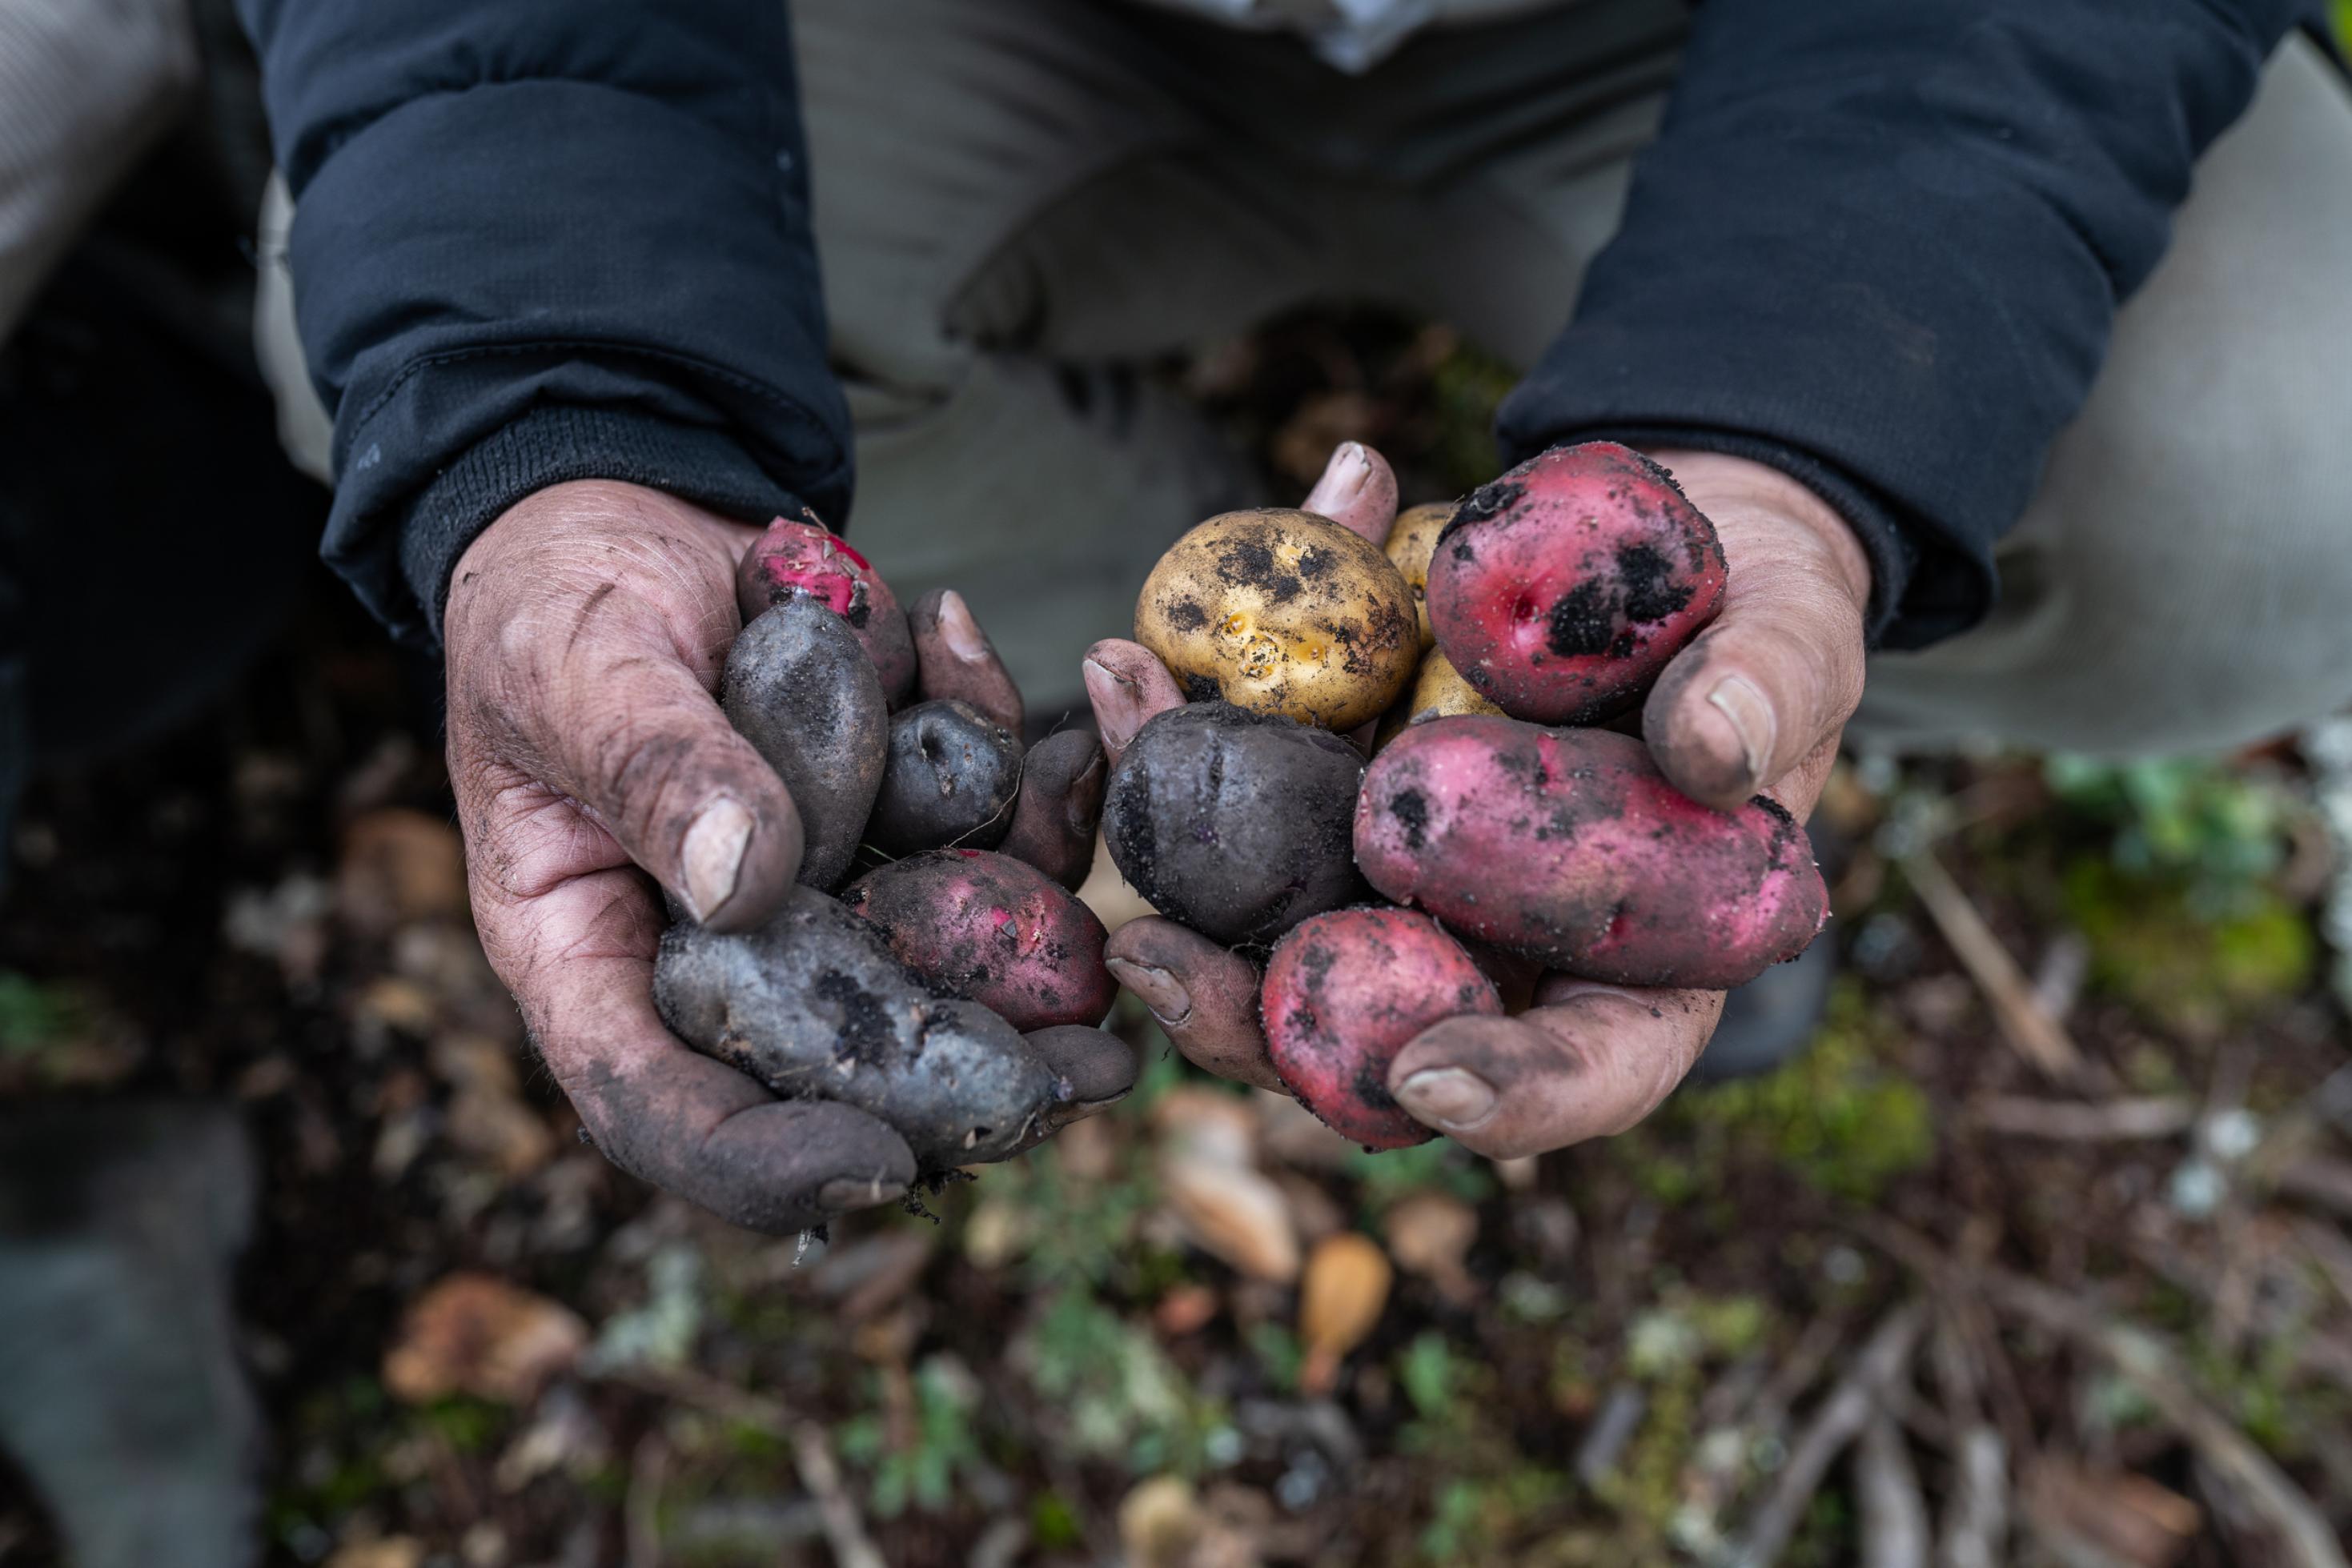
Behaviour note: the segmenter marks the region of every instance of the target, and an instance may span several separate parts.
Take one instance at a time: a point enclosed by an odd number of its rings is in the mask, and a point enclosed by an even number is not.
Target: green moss
[[[1671,1103],[1664,1135],[1689,1151],[1684,1159],[1670,1162],[1653,1153],[1643,1167],[1654,1189],[1663,1173],[1688,1181],[1692,1190],[1717,1190],[1731,1166],[1759,1159],[1780,1165],[1825,1193],[1859,1201],[1874,1200],[1891,1181],[1931,1161],[1936,1138],[1927,1099],[1916,1083],[1885,1062],[1897,1035],[1893,1025],[1874,1009],[1859,982],[1848,977],[1835,989],[1824,1026],[1811,1049],[1772,1074],[1692,1091]]]
[[[2068,913],[2092,946],[2094,983],[2163,1025],[2207,1030],[2217,1029],[2310,985],[2316,958],[2316,940],[2305,916],[2266,890],[2247,894],[2226,916],[2210,917],[2197,913],[2189,886],[2177,879],[2152,881],[2133,877],[2097,859],[2083,858],[2066,868],[2064,894]]]

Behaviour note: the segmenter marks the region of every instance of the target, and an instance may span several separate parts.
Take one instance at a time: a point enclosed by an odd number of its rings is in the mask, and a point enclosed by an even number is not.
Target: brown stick
[[[1900,861],[1905,875],[1946,940],[1987,998],[2004,1039],[2035,1069],[2053,1080],[2071,1080],[2082,1071],[2084,1062],[2070,1035],[2047,1013],[2016,963],[1967,897],[1929,851],[1919,850]]]
[[[1861,1561],[1864,1568],[1928,1568],[1929,1527],[1925,1500],[1901,1430],[1883,1406],[1874,1409],[1865,1423],[1856,1452],[1855,1479],[1859,1513]]]
[[[2183,1096],[2149,1096],[2081,1103],[2018,1096],[1993,1096],[1974,1103],[1968,1107],[1968,1117],[1990,1133],[2071,1142],[2103,1142],[2169,1138],[2194,1126],[2199,1113],[2195,1103]]]
[[[1915,1301],[1891,1313],[1874,1330],[1845,1374],[1814,1415],[1728,1561],[1732,1568],[1768,1568],[1776,1562],[1835,1459],[1864,1428],[1877,1406],[1879,1395],[1906,1371],[1927,1319],[1924,1303]]]

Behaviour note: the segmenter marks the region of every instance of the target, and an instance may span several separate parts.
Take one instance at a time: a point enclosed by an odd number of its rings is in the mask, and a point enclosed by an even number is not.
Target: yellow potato
[[[1462,677],[1441,650],[1433,648],[1424,655],[1411,695],[1390,711],[1377,734],[1374,748],[1376,752],[1410,727],[1435,717],[1482,715],[1502,716],[1504,711],[1483,696]]]
[[[1412,592],[1419,622],[1421,646],[1425,651],[1434,646],[1434,640],[1426,605],[1426,584],[1429,568],[1438,536],[1456,511],[1456,503],[1445,502],[1413,507],[1401,513],[1391,527],[1385,544],[1385,554],[1399,570]]]
[[[1409,684],[1420,652],[1411,591],[1379,548],[1328,519],[1299,510],[1268,509],[1223,514],[1191,529],[1162,557],[1145,583],[1136,613],[1135,639],[1161,659],[1193,701],[1221,698],[1238,706],[1345,731],[1378,716]]]

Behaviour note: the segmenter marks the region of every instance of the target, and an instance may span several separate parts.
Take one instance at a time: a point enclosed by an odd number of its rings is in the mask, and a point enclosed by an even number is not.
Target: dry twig
[[[1987,998],[2004,1039],[2035,1069],[2053,1080],[2069,1081],[2082,1071],[2084,1061],[2071,1037],[2042,1006],[2032,987],[1963,892],[1929,852],[1923,849],[1905,856],[1901,862],[1906,879],[1947,941]]]
[[[1812,1497],[1839,1455],[1861,1432],[1877,1406],[1881,1391],[1894,1384],[1907,1370],[1926,1321],[1925,1304],[1914,1301],[1895,1311],[1880,1323],[1809,1424],[1729,1560],[1733,1568],[1766,1568],[1777,1562]]]
[[[2134,1097],[2082,1103],[2018,1096],[1997,1096],[1977,1101],[1969,1107],[1969,1119],[1991,1133],[2070,1142],[2096,1142],[2165,1139],[2189,1130],[2198,1119],[2196,1103],[2182,1096]]]
[[[1860,1516],[1861,1562],[1864,1568],[1928,1568],[1929,1526],[1924,1497],[1901,1430],[1883,1406],[1874,1409],[1864,1426],[1856,1452],[1855,1478]]]

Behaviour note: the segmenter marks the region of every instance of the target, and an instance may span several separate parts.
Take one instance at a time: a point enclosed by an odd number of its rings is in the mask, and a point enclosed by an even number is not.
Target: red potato
[[[1684,496],[1666,470],[1626,447],[1600,441],[1545,452],[1471,495],[1440,537],[1427,573],[1426,611],[1438,646],[1470,685],[1512,716],[1549,724],[1589,726],[1626,711],[1639,703],[1667,662],[1717,615],[1727,583],[1725,558],[1712,525]]]
[[[778,517],[742,559],[738,574],[739,608],[747,624],[781,600],[796,592],[807,594],[844,619],[856,633],[879,674],[886,699],[895,708],[913,687],[917,672],[915,647],[908,619],[886,582],[862,555],[810,517],[801,521]]]
[[[1626,985],[1728,988],[1803,952],[1827,918],[1827,893],[1802,828],[1779,804],[1760,796],[1727,815],[1693,802],[1664,779],[1641,741],[1606,730],[1552,730],[1500,717],[1441,717],[1405,731],[1371,762],[1353,821],[1355,855],[1366,878],[1385,895],[1433,915],[1450,928],[1583,977]]]
[[[1347,1137],[1371,1149],[1397,1149],[1427,1141],[1433,1132],[1399,1108],[1388,1090],[1389,1069],[1399,1051],[1422,1030],[1446,1018],[1467,1013],[1499,1014],[1504,1010],[1496,988],[1468,951],[1425,915],[1391,908],[1358,907],[1316,915],[1298,925],[1275,947],[1265,972],[1259,1006],[1271,1060],[1285,1084],[1322,1121]]]
[[[1116,1000],[1118,987],[1104,964],[1105,927],[1073,894],[1024,862],[994,852],[950,849],[914,855],[866,873],[843,891],[842,903],[879,928],[894,953],[929,989],[982,1005],[1024,1033],[1055,1026],[1099,1024]]]

